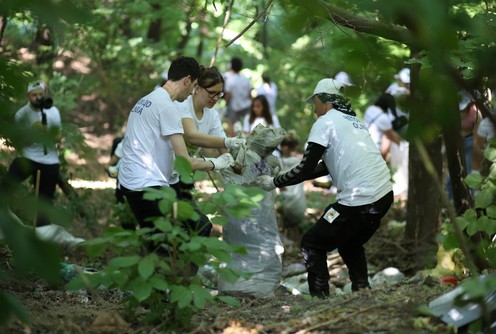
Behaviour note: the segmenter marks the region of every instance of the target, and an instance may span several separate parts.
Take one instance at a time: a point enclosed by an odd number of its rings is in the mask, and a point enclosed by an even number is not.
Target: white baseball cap
[[[410,69],[408,68],[403,68],[398,74],[394,75],[394,78],[399,80],[406,84],[409,84],[410,82]]]
[[[338,73],[337,73],[334,78],[337,81],[341,83],[345,86],[353,86],[353,85],[348,74],[346,72],[342,71]]]
[[[472,102],[472,99],[468,92],[465,90],[463,90],[458,93],[459,97],[459,110],[462,111]]]
[[[308,97],[305,101],[306,103],[313,104],[313,97],[318,94],[323,93],[332,94],[343,95],[340,91],[343,86],[343,84],[334,79],[328,78],[326,78],[319,81],[314,90],[313,94]]]
[[[27,92],[28,93],[30,93],[35,90],[40,90],[44,91],[45,89],[45,88],[44,84],[40,81],[38,82],[32,83],[28,85]]]

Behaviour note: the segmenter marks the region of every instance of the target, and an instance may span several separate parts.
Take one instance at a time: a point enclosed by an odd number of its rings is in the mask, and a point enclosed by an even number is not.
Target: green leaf
[[[180,156],[176,156],[176,158],[174,162],[174,169],[179,173],[181,181],[187,184],[189,184],[193,183],[192,171],[193,173],[192,167],[188,160],[184,157]]]
[[[141,257],[137,255],[132,256],[122,257],[117,257],[112,259],[109,261],[109,265],[120,268],[121,267],[130,267],[135,265],[140,261]]]
[[[475,199],[475,206],[479,208],[485,208],[492,204],[494,200],[493,194],[491,190],[483,190],[476,194]]]
[[[155,269],[155,262],[157,258],[156,254],[151,254],[146,256],[139,261],[138,267],[138,271],[141,277],[145,280],[149,278],[153,273]]]
[[[172,229],[172,225],[170,221],[169,220],[164,218],[165,217],[161,217],[159,218],[154,220],[154,224],[156,228],[163,232],[168,232]]]
[[[477,189],[479,188],[482,182],[482,176],[478,173],[471,173],[465,178],[465,182],[468,186],[472,188]]]
[[[222,302],[228,305],[233,306],[240,306],[240,302],[235,298],[230,296],[217,296],[216,298]]]
[[[0,293],[0,324],[6,324],[12,317],[16,317],[23,322],[27,323],[29,319],[29,314],[19,301],[11,295],[4,293]]]
[[[155,289],[160,291],[167,292],[168,288],[168,282],[161,277],[156,275],[154,276],[152,276],[149,280],[150,285]]]
[[[191,303],[193,298],[192,294],[190,290],[183,286],[182,286],[175,285],[170,288],[171,291],[170,300],[173,303],[177,303],[178,307],[180,308],[184,308],[190,306]]]
[[[220,225],[222,226],[226,224],[228,220],[226,217],[222,216],[215,216],[217,217],[213,217],[210,219],[212,224]]]
[[[179,220],[184,221],[190,219],[194,216],[195,213],[194,208],[190,203],[181,200],[177,202],[177,215]],[[199,218],[198,214],[197,216],[196,214],[197,218]]]
[[[488,217],[492,218],[496,218],[496,205],[494,204],[492,204],[486,208],[486,212]]]
[[[131,284],[130,282],[129,289],[134,292],[133,293],[133,297],[140,302],[141,302],[149,298],[152,292],[152,287],[150,283],[145,281],[140,278],[135,279]]]
[[[128,282],[129,276],[127,273],[121,270],[112,270],[110,274],[109,272],[109,278],[110,276],[111,280],[117,284],[117,286],[121,287],[125,285]]]
[[[208,292],[208,290],[198,285],[194,284],[193,284],[189,287],[192,293],[193,297],[193,302],[195,306],[199,309],[203,309],[208,300],[209,301],[210,301],[214,299],[212,295]]]
[[[484,150],[484,155],[486,158],[487,159],[492,162],[496,162],[496,148],[490,147],[489,147]]]
[[[426,304],[423,304],[417,307],[417,312],[422,315],[427,316],[435,317],[437,316],[433,311],[433,310],[429,308]]]

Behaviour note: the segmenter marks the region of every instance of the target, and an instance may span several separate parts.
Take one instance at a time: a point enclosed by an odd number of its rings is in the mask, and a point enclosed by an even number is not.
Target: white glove
[[[257,177],[254,182],[255,185],[267,191],[271,191],[276,188],[273,181],[273,177],[272,177],[268,175],[263,175],[258,177]]]
[[[230,149],[234,149],[238,148],[246,143],[246,139],[244,138],[239,138],[234,137],[230,138],[225,138],[224,140],[224,144],[226,148]]]
[[[223,170],[228,168],[232,165],[234,164],[234,159],[230,153],[225,153],[220,156],[216,158],[203,158],[207,161],[208,161],[212,162],[214,166],[212,170]]]

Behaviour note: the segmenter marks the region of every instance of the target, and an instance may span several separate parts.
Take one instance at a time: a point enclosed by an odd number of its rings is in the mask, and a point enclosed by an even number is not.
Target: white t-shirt
[[[167,186],[172,175],[175,156],[169,137],[171,135],[184,133],[181,116],[179,111],[166,90],[162,88],[153,91],[138,101],[129,114],[123,147],[123,154],[119,172],[119,182],[126,188],[137,191],[153,186]]]
[[[392,125],[391,121],[386,113],[379,107],[372,105],[367,108],[364,115],[364,121],[367,126],[372,139],[378,148],[382,147],[381,146],[382,138],[385,132],[392,129]]]
[[[486,117],[487,118],[483,118],[479,125],[477,132],[478,135],[484,138],[488,141],[496,137],[496,130],[493,124],[490,119]]]
[[[176,102],[181,113],[182,118],[188,118],[193,119],[198,131],[205,134],[226,138],[225,130],[223,129],[219,114],[217,110],[213,108],[203,108],[203,115],[202,119],[198,119],[194,110],[193,101],[193,97],[189,96],[185,101],[181,102]]]
[[[327,147],[323,157],[337,190],[336,200],[341,204],[348,206],[357,206],[370,204],[378,200],[392,190],[391,175],[386,163],[371,138],[366,126],[357,117],[348,115],[331,108],[325,115],[318,118],[311,129],[308,141]]]
[[[251,84],[249,79],[243,76],[238,73],[232,73],[227,75],[225,81],[225,92],[231,93],[231,97],[229,103],[230,109],[236,112],[246,109],[250,107],[252,102],[251,95]]]
[[[263,84],[258,87],[256,91],[257,95],[263,95],[266,97],[269,104],[271,114],[274,115],[276,114],[276,102],[278,91],[276,84],[272,82],[268,83],[264,82]]]
[[[28,146],[23,147],[22,156],[26,158],[41,164],[51,165],[60,163],[56,147],[55,145],[45,145],[41,143],[33,143]],[[42,121],[42,113],[39,111],[33,111],[28,103],[15,114],[15,122],[24,127],[26,131],[30,131],[35,126],[41,125]],[[47,124],[45,125],[49,128],[56,127],[61,129],[61,119],[59,110],[54,105],[51,108],[42,110],[46,115]],[[46,148],[46,154],[44,153]]]
[[[249,121],[250,114],[246,115],[245,116],[243,123],[243,131],[248,133],[252,131],[258,124],[261,124],[265,126],[268,126],[267,121],[262,117],[256,117],[251,125]],[[272,125],[269,126],[272,128],[279,128],[281,127],[278,119],[275,115],[272,115]]]

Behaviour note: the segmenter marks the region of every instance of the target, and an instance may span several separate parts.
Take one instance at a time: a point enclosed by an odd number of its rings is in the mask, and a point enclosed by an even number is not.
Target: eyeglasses
[[[224,96],[224,92],[220,91],[221,92],[212,92],[207,89],[208,88],[202,87],[209,95],[210,98],[214,98],[216,97],[220,99],[221,98]]]

